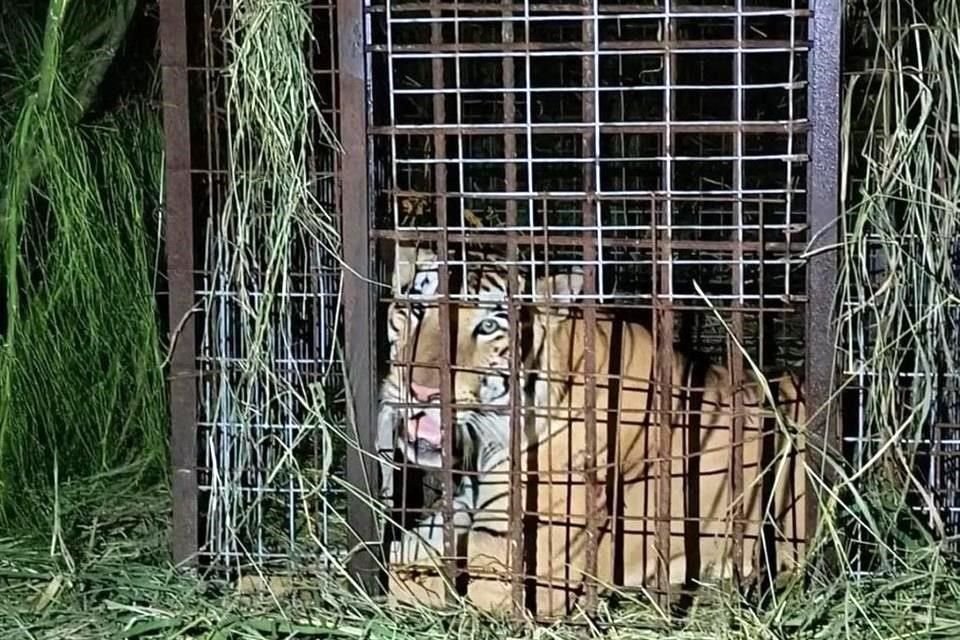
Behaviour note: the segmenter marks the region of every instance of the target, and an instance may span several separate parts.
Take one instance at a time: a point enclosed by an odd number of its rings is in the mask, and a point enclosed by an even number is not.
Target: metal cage
[[[733,389],[747,382],[754,364],[766,374],[783,368],[805,371],[806,406],[824,405],[832,369],[831,307],[835,268],[830,255],[809,249],[831,244],[837,208],[837,143],[839,88],[839,4],[824,2],[816,15],[804,0],[715,2],[484,2],[368,0],[364,13],[367,90],[352,103],[367,105],[367,139],[352,184],[365,185],[384,283],[409,266],[396,258],[414,245],[436,252],[436,286],[428,300],[410,281],[380,297],[380,377],[392,371],[403,381],[434,380],[436,405],[426,405],[404,387],[392,402],[398,408],[400,439],[411,437],[402,424],[436,408],[442,428],[441,468],[424,468],[401,455],[391,491],[394,527],[388,527],[387,559],[396,554],[399,541],[442,513],[444,536],[431,542],[459,590],[472,593],[463,575],[461,537],[454,525],[461,488],[484,474],[458,454],[457,418],[484,408],[464,405],[457,379],[479,371],[464,351],[465,321],[492,304],[464,282],[498,271],[507,294],[498,304],[508,325],[509,368],[498,371],[521,387],[524,324],[548,301],[529,283],[546,274],[581,269],[584,289],[559,314],[576,314],[583,322],[580,369],[550,372],[580,378],[579,439],[576,464],[531,470],[526,436],[519,435],[557,407],[535,406],[518,389],[497,409],[509,426],[511,499],[505,512],[511,551],[498,560],[501,583],[509,583],[513,605],[537,608],[537,552],[530,532],[559,519],[591,540],[638,535],[654,556],[666,557],[712,527],[692,516],[690,491],[672,489],[676,477],[698,472],[698,456],[689,449],[689,400],[703,393],[703,384],[671,384],[676,348],[726,367]],[[647,470],[646,506],[625,516],[620,454],[605,444],[629,428],[628,409],[612,405],[632,382],[608,362],[597,362],[597,340],[614,341],[605,317],[612,308],[649,330],[653,364],[645,394],[657,406],[633,410],[648,419],[646,455],[658,461]],[[676,581],[669,563],[644,560],[644,577],[625,576],[623,554],[586,541],[576,570],[611,581],[564,577],[591,608],[605,586],[642,586],[667,595]],[[389,312],[424,317],[436,313],[435,335],[409,339],[439,342],[389,359],[383,329]],[[732,393],[727,479],[731,496],[745,490],[743,398]],[[556,482],[583,487],[576,513],[544,513],[536,497],[552,472],[564,477]],[[729,521],[736,578],[742,573],[746,530],[760,526],[733,501]],[[433,474],[440,496],[434,504],[406,504],[409,483],[421,484]],[[825,442],[836,440],[820,415],[808,426],[808,463]],[[809,532],[817,501],[808,498],[802,517]],[[802,540],[777,535],[778,542],[802,547]],[[550,612],[573,610],[569,597],[561,608],[546,604]],[[671,493],[683,496],[684,506],[671,505]]]
[[[583,548],[576,594],[549,612],[569,612],[576,598],[593,608],[608,586],[642,586],[668,596],[676,591],[676,566],[644,558],[641,576],[628,574],[623,551],[604,550],[597,541],[641,537],[650,558],[667,557],[718,528],[686,515],[692,493],[672,501],[673,486],[700,466],[689,445],[709,363],[725,368],[731,389],[742,389],[755,365],[765,373],[787,369],[803,373],[806,406],[824,405],[832,372],[831,305],[836,270],[830,254],[837,212],[840,6],[837,0],[780,0],[651,0],[645,4],[611,0],[378,0],[313,2],[315,75],[344,150],[314,158],[319,198],[340,212],[344,260],[342,326],[346,381],[325,380],[348,391],[342,408],[364,451],[347,448],[343,473],[361,491],[340,497],[321,488],[305,492],[265,462],[277,450],[259,446],[250,460],[233,457],[231,444],[250,430],[229,420],[229,403],[258,401],[217,395],[244,346],[231,340],[231,282],[212,279],[209,266],[223,190],[222,52],[217,45],[230,2],[163,2],[161,18],[167,150],[167,235],[171,325],[181,327],[171,363],[171,410],[174,475],[174,556],[228,567],[249,560],[282,565],[310,551],[301,538],[303,504],[320,522],[347,506],[353,571],[372,589],[380,585],[400,539],[442,513],[442,569],[460,591],[471,589],[458,562],[458,492],[480,477],[453,426],[469,407],[455,391],[462,376],[479,373],[461,357],[459,319],[490,306],[469,285],[471,278],[500,273],[508,348],[497,375],[509,381],[508,401],[493,409],[509,433],[506,480],[513,484],[504,513],[510,543],[497,576],[517,608],[537,605],[536,537],[520,526],[575,519],[589,541]],[[582,368],[550,373],[579,376],[583,390],[577,410],[582,448],[562,469],[531,468],[522,433],[557,407],[533,406],[519,378],[534,372],[522,361],[532,319],[557,316],[582,322]],[[277,324],[278,343],[298,345],[276,359],[296,386],[336,361],[335,310],[328,302],[338,294],[339,270],[308,250],[301,255],[298,316]],[[377,428],[385,405],[406,416],[419,409],[406,394],[380,402],[377,390],[387,373],[415,368],[434,371],[442,465],[416,468]],[[438,314],[431,362],[389,357],[387,328],[389,308]],[[436,289],[426,302],[414,292],[369,285],[372,278],[389,284],[411,244],[436,253]],[[745,490],[745,392],[729,393],[729,463],[720,472],[725,496]],[[645,434],[644,507],[627,506],[622,450],[604,445],[630,430]],[[282,409],[257,429],[294,439],[307,467],[321,452],[296,411]],[[626,349],[616,326],[647,337],[652,371],[639,381],[609,366]],[[542,513],[536,494],[555,470],[584,498],[576,513]],[[726,521],[737,580],[756,521],[734,502]],[[545,299],[534,278],[581,272],[576,300]],[[361,495],[375,492],[381,475],[393,480],[385,526]],[[808,462],[818,447],[835,439],[822,414],[807,425]],[[802,548],[799,524],[791,535],[764,528],[760,537]],[[651,406],[616,404],[631,393],[644,393]],[[801,518],[809,532],[816,500],[807,500]],[[239,502],[217,502],[227,485]],[[375,462],[385,452],[396,471]]]

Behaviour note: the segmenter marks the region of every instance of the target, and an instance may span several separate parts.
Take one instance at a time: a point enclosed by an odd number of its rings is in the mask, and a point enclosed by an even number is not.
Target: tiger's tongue
[[[408,420],[408,440],[412,443],[419,439],[423,440],[439,449],[441,446],[441,425],[439,419],[428,414],[423,414],[417,418]]]

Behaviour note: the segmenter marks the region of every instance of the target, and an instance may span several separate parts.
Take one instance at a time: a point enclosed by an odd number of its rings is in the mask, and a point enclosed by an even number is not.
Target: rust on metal
[[[784,41],[766,40],[762,43],[745,43],[732,38],[725,40],[701,40],[689,41],[679,40],[671,45],[673,49],[698,51],[704,48],[730,50],[759,48],[768,48],[772,46],[789,46],[789,42]],[[476,44],[441,43],[434,45],[413,44],[409,45],[394,45],[393,50],[398,52],[415,53],[430,53],[435,54],[469,52],[487,52],[492,51],[490,44]],[[547,43],[525,42],[506,47],[497,53],[513,53],[522,54],[527,52],[543,51],[553,53],[560,51],[567,51],[580,54],[583,50],[579,43]],[[617,51],[646,53],[657,50],[663,45],[656,41],[638,41],[607,42],[603,46],[604,51]],[[382,46],[375,46],[371,49],[380,51],[387,50]]]
[[[843,5],[839,0],[816,0],[814,13],[810,21],[813,45],[817,55],[812,55],[809,73],[808,110],[812,127],[809,144],[811,158],[807,178],[808,185],[811,251],[806,274],[807,302],[805,310],[806,334],[806,402],[809,416],[816,415],[807,426],[809,437],[807,452],[810,465],[827,486],[832,486],[829,466],[822,463],[818,449],[836,452],[840,450],[840,435],[831,411],[818,411],[829,402],[834,362],[833,318],[833,294],[837,279],[837,258],[831,248],[837,245],[837,219],[839,214],[840,138],[841,54],[842,49],[841,32]],[[817,529],[819,488],[808,480],[806,490],[807,523],[806,530],[808,537]]]
[[[425,11],[443,11],[452,12],[456,10],[465,11],[487,12],[491,10],[490,3],[474,2],[462,2],[458,0],[448,0],[437,2],[400,2],[393,11],[417,13]],[[621,14],[640,15],[647,14],[654,16],[663,14],[664,9],[656,5],[618,2],[608,5],[598,4],[596,11],[600,16],[607,15],[614,17]],[[526,5],[531,14],[545,14],[544,20],[552,14],[581,14],[583,10],[583,3],[545,3],[531,2]],[[727,6],[698,5],[691,4],[672,7],[673,14],[678,15],[692,14],[707,17],[717,14],[724,14],[730,12]],[[805,9],[781,8],[777,15],[796,16],[808,15],[809,11]],[[373,6],[370,12],[380,12],[384,10],[382,6]],[[515,0],[514,6],[524,3]]]
[[[728,357],[729,361],[731,384],[733,391],[733,415],[731,427],[731,495],[731,517],[733,524],[733,554],[734,575],[738,581],[742,573],[745,528],[743,500],[737,499],[745,491],[743,449],[745,436],[743,420],[744,408],[743,403],[744,375],[743,356],[738,346],[733,340],[729,340]],[[744,343],[743,336],[744,328],[742,311],[732,311],[731,329],[734,337],[740,344]],[[741,285],[740,271],[734,270],[733,285],[738,292]]]
[[[360,493],[349,492],[347,507],[351,533],[350,546],[359,545],[360,551],[352,556],[349,570],[369,592],[375,593],[382,588],[382,552],[377,542],[379,534],[374,511],[363,495],[375,495],[377,471],[373,456],[364,456],[363,451],[376,452],[377,397],[375,376],[376,366],[372,337],[376,335],[374,294],[368,282],[374,276],[368,188],[369,172],[366,130],[369,114],[368,110],[363,3],[349,0],[339,0],[337,6],[340,112],[341,116],[340,139],[344,151],[341,156],[340,205],[342,220],[343,255],[350,268],[344,270],[342,295],[345,334],[344,339],[350,395],[348,407],[358,446],[347,446],[346,478]]]
[[[655,546],[657,563],[656,590],[662,606],[667,607],[670,601],[670,570],[672,514],[671,494],[673,451],[673,375],[674,319],[670,303],[673,290],[673,275],[671,267],[673,252],[671,228],[674,202],[669,198],[664,201],[662,218],[653,237],[657,244],[653,249],[653,254],[661,259],[660,267],[654,273],[655,310],[654,331],[656,383],[650,391],[657,390],[657,399],[653,406],[657,407],[657,444]],[[668,47],[664,53],[664,74],[671,84],[676,84],[676,56]],[[668,91],[664,93],[664,112],[669,122],[676,110],[674,92]],[[664,155],[669,159],[673,155],[673,133],[669,126],[663,138]],[[668,20],[665,26],[665,39],[669,43],[675,39],[675,23]],[[673,177],[669,160],[663,180],[668,193],[673,187]]]
[[[730,122],[682,122],[671,124],[670,129],[676,133],[727,133],[733,130],[760,134],[803,133],[808,131],[810,125],[805,122],[789,122],[765,121],[743,122],[728,121]],[[371,127],[371,133],[387,135],[398,133],[414,135],[432,135],[444,133],[460,133],[464,135],[499,134],[511,133],[516,134],[523,134],[528,131],[528,127],[520,126],[495,127],[487,124],[446,125],[426,124],[401,124],[397,125]],[[630,134],[659,133],[667,129],[663,122],[628,123],[604,122],[600,126],[600,134],[617,133]],[[595,129],[595,125],[578,124],[536,123],[529,126],[536,134],[581,134]]]
[[[371,162],[378,177],[373,192],[379,202],[410,202],[411,215],[379,224],[372,234],[388,243],[411,241],[430,244],[440,256],[440,312],[442,421],[448,427],[459,410],[509,411],[509,493],[505,554],[509,575],[498,576],[516,608],[555,610],[557,604],[594,610],[599,603],[601,579],[655,587],[666,603],[674,587],[699,575],[699,542],[679,538],[732,525],[732,565],[741,571],[756,519],[737,497],[750,483],[745,442],[754,434],[743,390],[749,377],[738,342],[751,354],[765,331],[792,337],[793,326],[763,323],[772,313],[791,312],[809,299],[791,271],[804,264],[801,243],[812,232],[803,208],[812,188],[791,179],[791,168],[807,163],[806,118],[777,111],[806,89],[801,68],[783,74],[786,56],[803,57],[809,48],[797,30],[757,35],[742,0],[733,7],[682,6],[669,0],[653,8],[582,0],[562,5],[501,0],[497,2],[385,2],[369,11],[391,34],[369,45],[370,55],[385,61],[391,93],[383,103],[391,112],[368,129],[383,148]],[[467,247],[497,248],[505,264],[511,388],[508,407],[453,404],[461,373],[484,370],[457,360],[456,314],[474,301],[447,289],[450,275],[475,267],[464,253]],[[575,302],[552,299],[547,304],[574,319],[578,352],[544,362],[521,363],[524,323],[545,307],[520,288],[521,279],[567,271],[574,266],[583,270],[583,291]],[[697,493],[713,480],[700,478],[699,441],[722,430],[725,471],[716,494],[730,497],[728,513],[703,515]],[[614,314],[647,319],[653,309],[649,376],[642,382],[618,369],[635,355],[636,337],[618,333]],[[519,376],[583,381],[573,406],[533,406]],[[622,429],[643,429],[643,455],[650,458],[639,499],[616,467],[629,455]],[[733,419],[703,427],[705,383],[718,384],[710,364],[725,365],[734,394],[722,399]],[[570,427],[570,446],[540,447],[544,460],[522,450],[535,413],[551,427]],[[648,556],[625,572],[623,546],[641,538]],[[647,407],[626,396],[625,381],[646,390]],[[805,7],[774,11],[792,24],[810,14]],[[449,517],[452,484],[447,474],[442,508]],[[693,354],[678,371],[677,348]],[[452,556],[448,516],[443,554]],[[450,465],[452,443],[444,442],[443,458]],[[729,325],[717,328],[715,308]],[[696,292],[691,282],[702,284],[707,301]],[[458,471],[483,482],[479,473]],[[644,414],[633,422],[623,414]]]
[[[443,233],[433,230],[421,230],[417,231],[403,230],[394,231],[386,230],[379,230],[373,233],[378,237],[400,240],[416,240],[425,241],[446,236],[448,242],[476,244],[501,245],[509,244],[505,234],[491,232],[475,231],[463,232],[447,231]],[[770,252],[785,252],[789,246],[783,242],[752,242],[679,240],[671,242],[674,249],[680,251],[687,250],[704,252],[708,251],[720,256],[731,254],[738,249],[742,249],[744,253],[765,251]],[[572,236],[558,235],[546,237],[542,235],[524,238],[525,244],[538,247],[584,247],[582,234]],[[657,242],[651,239],[603,238],[602,240],[592,239],[591,244],[606,248],[617,248],[646,249],[652,251]]]
[[[664,229],[655,236],[660,244],[654,251],[665,258],[664,263],[656,272],[654,341],[656,357],[654,366],[656,370],[651,391],[658,393],[654,405],[656,410],[657,439],[655,545],[657,563],[656,580],[656,591],[663,607],[668,605],[670,597],[671,517],[671,491],[673,450],[673,359],[674,327],[673,312],[668,303],[664,304],[663,299],[668,296],[672,286],[669,259],[671,251],[669,233]]]
[[[442,365],[439,373],[440,385],[441,421],[447,427],[442,438],[442,457],[445,471],[442,475],[443,491],[443,538],[446,574],[451,584],[455,584],[458,576],[456,559],[457,549],[453,519],[453,505],[454,489],[452,462],[454,458],[453,446],[454,404],[453,382],[456,377],[456,361],[451,350],[458,341],[456,318],[451,314],[449,283],[450,278],[448,266],[449,246],[446,230],[448,225],[447,208],[447,167],[443,162],[434,166],[434,182],[436,193],[434,206],[441,229],[438,245],[438,252],[441,257],[439,268],[439,316]],[[435,58],[431,64],[434,93],[432,102],[434,123],[441,124],[446,121],[446,107],[442,90],[445,86],[443,61]],[[447,153],[446,136],[435,133],[433,140],[435,158],[445,158]],[[431,23],[431,43],[443,42],[442,26],[435,20]],[[440,17],[439,10],[433,10],[432,14],[434,18]]]
[[[745,526],[744,521],[744,501],[738,498],[745,490],[744,473],[743,384],[744,380],[743,357],[738,346],[743,344],[743,315],[741,311],[733,311],[731,325],[734,340],[728,340],[728,356],[733,397],[733,416],[731,430],[730,504],[733,527],[732,551],[735,581],[739,582],[742,576]],[[732,274],[732,293],[742,304],[743,274],[742,266],[744,257],[743,237],[737,237],[743,234],[743,203],[738,199],[734,207],[737,233],[731,239],[736,245],[733,256],[735,267]],[[732,111],[736,120],[742,120],[743,102],[743,52],[739,49],[733,59],[733,76],[738,88],[733,97]],[[743,133],[738,133],[734,139],[734,155],[738,157],[733,174],[733,189],[741,198],[743,189]],[[736,40],[743,41],[743,20],[737,20],[735,27]],[[743,0],[737,0],[737,10],[743,12]]]
[[[507,235],[508,289],[508,317],[511,351],[509,384],[511,391],[509,400],[510,440],[510,486],[514,488],[509,504],[510,544],[511,593],[514,613],[520,615],[529,604],[525,596],[528,549],[536,553],[535,531],[525,532],[525,519],[523,493],[520,489],[526,481],[522,462],[524,434],[521,406],[523,395],[520,370],[523,355],[521,345],[520,310],[516,296],[521,293],[519,285],[517,233],[517,201],[509,198],[506,202],[506,223],[510,230]],[[516,97],[512,90],[515,86],[515,67],[513,58],[502,61],[502,84],[504,88],[503,119],[505,126],[516,121]],[[504,134],[505,189],[508,193],[517,191],[517,140],[514,134]],[[503,21],[501,28],[501,46],[505,49],[514,45],[514,30],[512,21]],[[505,17],[509,16],[513,0],[503,0]],[[464,46],[458,40],[457,45]]]
[[[584,334],[584,410],[585,447],[583,462],[585,489],[586,545],[583,572],[585,603],[587,611],[594,611],[598,601],[598,550],[600,539],[597,473],[597,438],[596,417],[597,413],[596,308],[589,307],[583,310]],[[583,189],[585,196],[582,207],[583,225],[586,230],[583,237],[584,246],[583,293],[587,298],[597,294],[596,283],[597,275],[595,267],[598,251],[593,229],[597,228],[597,212],[598,202],[595,197],[598,173],[597,132],[585,131],[581,138],[582,158],[593,158],[593,163],[583,164]],[[588,90],[582,92],[582,119],[586,122],[598,122],[596,94]],[[597,56],[584,56],[582,62],[582,81],[584,88],[597,85]],[[583,49],[589,51],[599,47],[593,21],[588,18],[583,21]],[[589,0],[583,0],[583,12],[587,17],[593,12],[593,3]]]
[[[186,11],[185,0],[168,0],[160,5],[160,30],[163,97],[163,124],[165,140],[165,242],[169,299],[169,327],[181,327],[178,336],[171,335],[173,350],[170,360],[169,380],[173,513],[172,553],[175,564],[195,564],[199,543],[197,457],[197,403],[196,326],[193,314],[194,300],[194,238],[192,169]]]

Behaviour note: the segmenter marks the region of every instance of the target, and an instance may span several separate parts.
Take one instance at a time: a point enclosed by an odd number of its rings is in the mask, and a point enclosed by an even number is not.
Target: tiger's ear
[[[574,270],[570,272],[543,277],[537,279],[535,292],[537,301],[542,304],[555,303],[561,304],[575,302],[583,295],[584,277],[582,271]]]
[[[403,245],[396,248],[394,269],[392,279],[392,294],[396,297],[404,295],[407,291],[411,290],[421,295],[434,295],[438,289],[439,279],[439,261],[437,255],[430,247]]]

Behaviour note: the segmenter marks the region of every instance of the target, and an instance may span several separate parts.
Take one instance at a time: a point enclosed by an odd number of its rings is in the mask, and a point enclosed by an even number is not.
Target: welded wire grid
[[[936,531],[941,523],[948,543],[954,545],[960,530],[960,379],[950,365],[950,354],[940,353],[934,363],[937,372],[924,372],[912,369],[918,364],[908,347],[897,347],[903,359],[900,371],[889,370],[889,360],[878,361],[878,328],[870,300],[870,292],[878,290],[889,277],[890,269],[882,250],[880,236],[874,236],[855,251],[858,268],[862,268],[871,288],[845,291],[840,339],[840,372],[845,382],[842,431],[843,455],[853,469],[863,469],[871,462],[874,473],[878,471],[875,455],[889,445],[892,430],[900,430],[908,420],[910,428],[899,437],[898,443],[913,461],[912,472],[923,488],[924,496],[911,483],[906,495],[910,508]],[[871,574],[877,550],[875,534],[860,524],[852,526],[852,566],[856,574]],[[949,308],[943,344],[956,344],[960,336],[960,310]],[[918,406],[918,394],[928,384],[937,391],[929,407]],[[955,258],[954,275],[955,283],[960,282],[960,258]],[[894,377],[899,388],[891,397],[885,396]],[[920,424],[908,416],[924,412],[927,418]],[[857,242],[851,233],[846,239],[848,243]]]
[[[342,490],[333,487],[325,470],[342,475],[344,441],[320,423],[342,424],[344,386],[337,349],[340,267],[316,238],[302,231],[295,233],[290,245],[290,268],[274,299],[265,352],[251,353],[250,315],[266,301],[263,283],[271,240],[265,219],[254,233],[261,251],[251,258],[247,275],[241,278],[230,266],[235,264],[239,229],[224,214],[229,176],[229,133],[225,118],[227,84],[224,31],[230,16],[230,0],[208,0],[188,5],[188,40],[191,46],[190,79],[194,119],[193,140],[194,211],[197,263],[201,268],[195,279],[200,321],[197,362],[200,373],[197,437],[201,448],[198,469],[201,564],[212,569],[235,569],[252,563],[284,569],[320,565],[331,557],[319,551],[322,546],[334,552],[345,545]],[[325,120],[333,127],[337,126],[336,3],[332,0],[311,5],[315,38],[306,42]],[[337,158],[332,148],[317,143],[309,171],[318,201],[328,211],[335,211]],[[324,422],[309,414],[311,408],[324,415]]]
[[[850,129],[848,143],[846,205],[849,220],[844,241],[849,264],[861,274],[847,277],[842,302],[839,369],[846,387],[842,410],[843,455],[854,469],[863,469],[878,451],[890,444],[890,429],[898,429],[911,414],[930,409],[923,424],[900,437],[899,445],[914,455],[912,470],[928,495],[922,496],[912,485],[906,496],[910,506],[929,525],[943,524],[948,543],[955,546],[960,534],[960,383],[949,353],[938,349],[933,362],[920,361],[914,345],[884,334],[885,343],[879,344],[876,292],[885,286],[892,269],[888,259],[891,229],[878,228],[874,221],[864,220],[858,210],[877,187],[869,184],[865,193],[861,193],[872,159],[860,153],[875,135],[883,139],[885,122],[869,117],[876,111],[894,112],[890,105],[878,106],[884,100],[892,100],[888,91],[878,91],[873,53],[886,45],[877,41],[901,29],[897,17],[870,15],[874,8],[868,5],[852,5],[847,20],[847,65],[850,81],[847,86]],[[861,526],[853,526],[853,567],[856,573],[868,574],[876,567],[876,536]],[[960,339],[960,310],[950,303],[942,329],[945,335],[940,345],[956,345]],[[902,256],[925,252],[925,239],[904,231],[895,243]],[[952,242],[953,280],[934,284],[955,291],[960,284],[960,242]],[[937,389],[929,407],[918,406],[918,396],[925,387]],[[900,389],[891,397],[883,397],[893,378]],[[902,213],[898,224],[906,225],[909,217]],[[917,292],[902,291],[907,299]],[[937,372],[924,370],[933,363]],[[936,277],[932,270],[927,277]]]
[[[694,286],[696,281],[762,368],[802,367],[802,308],[805,280],[801,256],[807,237],[806,199],[808,6],[804,0],[654,0],[644,3],[586,0],[582,2],[368,0],[373,115],[372,130],[377,235],[389,246],[412,240],[431,245],[449,259],[440,271],[441,332],[448,335],[445,299],[468,303],[455,277],[468,262],[466,249],[482,247],[502,251],[511,270],[526,275],[578,265],[587,275],[582,305],[588,329],[597,303],[652,313],[661,356],[675,341],[698,348],[733,370],[734,381],[744,380],[745,362]],[[509,316],[515,333],[521,296],[514,281]],[[453,416],[451,390],[440,388],[445,420]],[[586,411],[587,456],[596,437]],[[602,384],[604,371],[586,381],[588,407],[592,384]],[[659,551],[669,546],[669,534],[660,530]],[[742,473],[733,470],[733,482],[742,487]],[[514,554],[512,571],[517,575],[520,557]],[[517,425],[520,413],[511,405],[510,414]],[[643,526],[653,530],[653,512]],[[450,513],[448,499],[437,506]]]

